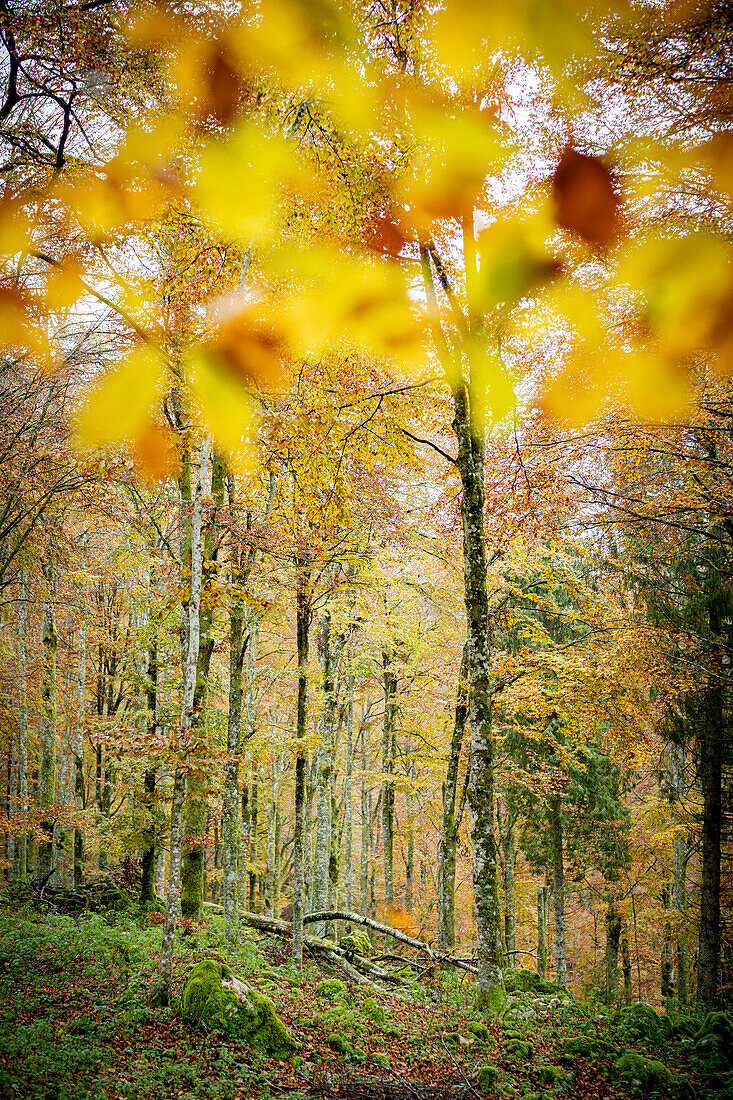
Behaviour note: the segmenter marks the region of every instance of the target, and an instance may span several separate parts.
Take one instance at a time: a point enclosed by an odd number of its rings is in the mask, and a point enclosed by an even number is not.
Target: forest
[[[36,1100],[265,1097],[432,1100],[661,1097],[733,1100],[733,420],[733,7],[725,0],[541,0],[0,0],[0,1096]]]

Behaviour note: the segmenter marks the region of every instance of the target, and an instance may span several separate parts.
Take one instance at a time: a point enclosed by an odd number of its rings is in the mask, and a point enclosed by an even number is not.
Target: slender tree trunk
[[[243,696],[244,665],[249,636],[245,628],[245,606],[239,588],[247,576],[242,551],[235,547],[233,554],[232,576],[233,590],[230,613],[229,698],[227,729],[227,758],[223,802],[222,842],[224,923],[226,939],[230,946],[235,942],[237,931],[237,863],[238,837],[239,775],[240,768],[238,756],[241,750],[241,727]],[[230,473],[227,482],[230,514],[235,510],[235,483]],[[252,522],[249,516],[248,528]]]
[[[256,868],[257,855],[259,803],[258,793],[259,789],[256,772],[253,771],[250,808],[249,858],[248,887],[248,908],[251,913],[256,911]]]
[[[346,910],[351,911],[352,900],[353,818],[353,808],[352,804],[353,790],[354,734],[354,721],[353,712],[355,676],[350,672],[347,682],[346,725],[346,745],[344,791],[344,828],[343,851],[344,875],[344,901]]]
[[[413,814],[413,798],[409,793],[406,797],[407,819],[407,847],[405,865],[405,907],[408,912],[412,912],[413,906],[414,874],[414,837]]]
[[[148,821],[144,836],[144,846],[142,858],[141,886],[139,901],[141,906],[152,903],[156,900],[154,876],[156,833],[154,817],[155,788],[156,784],[156,765],[149,765],[145,771],[144,782],[144,809],[148,817]],[[155,736],[157,729],[157,694],[158,662],[157,639],[153,636],[148,649],[148,658],[146,674],[146,701],[148,729],[151,738]]]
[[[563,988],[567,986],[566,938],[565,925],[563,846],[563,839],[560,800],[559,796],[555,795],[548,800],[548,822],[552,861],[554,920],[555,962],[556,983]]]
[[[187,605],[183,678],[183,692],[180,735],[178,747],[179,760],[190,750],[195,719],[193,712],[200,644],[200,613],[202,574],[202,555],[201,538],[202,506],[209,454],[209,438],[205,436],[201,445],[199,469],[191,516],[190,560],[191,564],[191,590]],[[157,983],[152,995],[154,1002],[167,1004],[170,998],[174,937],[180,899],[180,877],[182,837],[182,818],[186,781],[185,769],[179,761],[175,770],[171,808],[170,843],[170,857],[165,922],[163,931]]]
[[[310,570],[303,556],[298,554],[296,588],[296,620],[298,675],[296,734],[297,739],[294,808],[295,816],[293,854],[293,919],[292,962],[299,969],[302,965],[304,900],[304,845],[306,786],[306,758],[305,739],[307,727],[307,685],[309,632],[311,617],[310,594]]]
[[[678,913],[678,929],[676,949],[677,1003],[681,1011],[687,1007],[688,999],[688,962],[681,915],[686,911],[686,872],[689,849],[687,835],[676,835],[674,842],[673,852],[674,862],[674,895],[675,907]],[[685,790],[685,764],[684,743],[670,745],[670,766],[671,784],[678,802],[684,798]]]
[[[164,834],[160,834],[156,839],[155,861],[154,868],[154,879],[156,896],[160,898],[164,895],[166,886],[165,881],[166,859],[166,839]],[[159,803],[163,803],[165,799],[164,792],[168,779],[168,774],[165,762],[161,762],[158,770],[156,782]]]
[[[371,821],[372,817],[370,792],[367,787],[366,778],[369,761],[369,730],[366,722],[362,720],[361,729],[361,769],[360,792],[360,896],[359,911],[361,915],[368,915],[369,905],[369,861],[371,845]]]
[[[630,1004],[633,996],[632,983],[632,968],[627,925],[625,918],[622,923],[621,940],[622,966],[624,993],[623,993],[624,1004]]]
[[[438,943],[442,950],[449,951],[455,947],[455,887],[457,843],[464,802],[462,798],[458,815],[456,809],[459,763],[468,712],[468,642],[463,649],[458,682],[454,722],[443,793],[442,831],[439,839],[438,866]]]
[[[81,623],[77,636],[78,642],[76,700],[76,717],[73,747],[74,773],[74,792],[75,810],[78,815],[85,809],[84,754],[83,729],[85,705],[86,665],[86,635],[85,626]],[[75,888],[80,887],[83,881],[84,867],[84,834],[77,823],[74,832],[74,864],[73,879]]]
[[[39,880],[45,879],[54,869],[53,820],[55,797],[56,765],[56,665],[58,640],[54,617],[53,603],[55,596],[55,585],[53,564],[50,560],[44,568],[48,591],[43,614],[42,636],[43,650],[41,752],[39,799],[41,814],[41,828],[46,838],[39,844],[37,875]]]
[[[516,966],[515,903],[515,862],[516,858],[514,817],[508,807],[503,808],[501,802],[497,802],[497,823],[502,849],[502,877],[505,902],[504,921],[504,933],[507,967],[512,968]]]
[[[538,946],[537,953],[538,973],[541,978],[546,979],[548,958],[547,943],[547,886],[537,888],[537,914]]]
[[[701,902],[697,970],[697,1006],[702,1011],[709,1011],[716,1007],[720,958],[720,910],[722,786],[723,710],[723,685],[725,672],[718,654],[715,668],[706,693],[699,747],[699,771],[703,793]],[[716,602],[710,604],[710,632],[718,644],[721,636],[721,616]]]
[[[618,964],[619,944],[621,932],[621,918],[612,895],[607,901],[605,921],[606,935],[606,952],[605,956],[606,968],[606,1004],[610,1006],[614,1004],[618,997]]]
[[[672,935],[670,919],[670,911],[671,897],[669,885],[665,884],[662,889],[660,898],[664,914],[663,935],[660,964],[661,994],[665,1007],[666,1013],[671,1014],[674,1010],[674,985],[672,941]]]
[[[394,656],[386,649],[383,654],[384,715],[383,724],[382,753],[382,770],[385,777],[382,786],[382,828],[384,883],[384,898],[385,910],[394,904],[394,829],[395,783],[393,777],[395,770],[395,745],[397,710],[396,699],[397,679],[394,673]]]
[[[27,592],[24,572],[22,568],[19,572],[18,616],[18,684],[19,706],[19,808],[22,815],[28,812],[28,796],[27,781],[28,777],[27,742],[27,699],[26,676],[26,606]],[[16,876],[19,882],[26,882],[28,869],[27,862],[27,834],[24,827],[22,834],[18,836],[16,847]]]

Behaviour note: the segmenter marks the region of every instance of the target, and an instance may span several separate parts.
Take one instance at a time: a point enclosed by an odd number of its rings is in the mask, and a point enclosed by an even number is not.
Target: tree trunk
[[[259,787],[256,773],[253,769],[253,774],[251,791],[250,812],[249,847],[248,860],[249,865],[248,876],[248,902],[247,907],[250,912],[256,912],[256,864],[258,853],[258,846]]]
[[[610,1006],[616,1002],[618,995],[618,963],[619,945],[621,930],[621,923],[620,916],[613,897],[608,897],[605,920],[606,938],[606,952],[605,956],[606,968],[606,1004]]]
[[[538,943],[537,954],[538,974],[544,980],[547,976],[547,963],[548,959],[547,944],[547,886],[537,888],[537,937]]]
[[[671,925],[669,917],[671,896],[669,885],[665,884],[662,889],[660,898],[664,914],[662,946],[660,964],[661,994],[665,1007],[666,1013],[671,1014],[674,1010],[674,979],[672,957],[672,938]]]
[[[368,725],[363,717],[361,725],[361,770],[360,793],[360,901],[359,910],[362,915],[367,915],[369,908],[369,860],[371,845],[371,802],[370,793],[367,787],[366,778],[369,760],[369,730]]]
[[[139,901],[141,906],[152,903],[156,900],[154,872],[156,834],[154,816],[154,809],[156,778],[156,765],[151,765],[146,768],[144,779],[144,810],[148,817],[148,822],[144,835],[144,846],[142,858],[141,886]],[[157,730],[157,640],[154,635],[149,645],[146,675],[146,699],[147,719],[149,733],[153,739]]]
[[[554,919],[555,963],[556,983],[564,989],[567,985],[566,939],[565,924],[564,889],[563,840],[560,799],[556,794],[549,799],[547,812],[552,863]]]
[[[393,777],[395,769],[395,736],[397,712],[396,700],[397,680],[393,670],[394,657],[389,651],[385,649],[383,656],[384,715],[383,724],[382,753],[382,768],[385,778],[382,785],[382,827],[385,911],[394,905],[394,824],[395,786]]]
[[[354,750],[354,726],[353,709],[355,676],[350,672],[347,683],[346,744],[344,790],[344,827],[343,850],[344,880],[344,908],[350,912],[352,905],[352,877],[353,839],[352,835],[353,821],[352,793]]]
[[[53,564],[50,560],[44,568],[48,591],[44,606],[42,632],[43,654],[42,693],[41,750],[39,800],[41,815],[41,826],[45,839],[39,843],[37,874],[38,880],[44,880],[52,873],[54,865],[53,820],[55,797],[56,763],[56,668],[58,640],[54,617],[53,602],[55,598],[55,586]]]
[[[473,853],[473,880],[476,911],[479,1000],[483,1007],[498,1011],[504,1002],[502,972],[503,964],[497,874],[497,853],[494,832],[494,751],[490,667],[491,633],[486,573],[487,569],[484,526],[484,443],[471,424],[467,386],[459,384],[454,393],[455,414],[453,424],[458,444],[457,465],[461,480],[461,510],[467,626],[469,685],[469,717],[471,736],[468,800],[471,813],[471,837]]]
[[[453,730],[443,791],[442,831],[439,839],[438,866],[438,943],[442,950],[449,950],[455,947],[455,886],[457,842],[465,799],[466,787],[458,813],[456,808],[459,764],[468,711],[468,642],[463,647],[458,683]]]
[[[302,965],[304,900],[304,845],[306,785],[306,759],[305,740],[307,725],[307,684],[309,632],[311,619],[310,592],[310,570],[303,556],[299,554],[297,559],[296,600],[296,617],[298,680],[296,731],[297,744],[296,757],[294,808],[295,817],[293,851],[293,917],[292,962],[298,969]]]
[[[79,627],[78,638],[76,718],[73,748],[74,770],[74,797],[76,814],[80,814],[85,809],[84,758],[83,725],[84,717],[86,673],[86,634],[84,624]],[[84,835],[77,824],[74,831],[74,863],[73,880],[75,889],[82,885],[84,870]]]
[[[200,612],[202,577],[202,555],[201,538],[202,506],[209,454],[209,438],[204,436],[201,446],[199,469],[191,516],[190,558],[191,564],[191,589],[186,610],[182,711],[178,752],[179,760],[190,750],[195,719],[193,711],[200,645]],[[152,994],[152,1001],[165,1004],[169,1003],[172,974],[173,944],[180,899],[180,882],[182,817],[187,773],[179,761],[175,770],[171,808],[169,871],[165,919],[156,987]]]
[[[623,984],[624,988],[623,999],[625,1004],[631,1004],[633,994],[632,985],[632,968],[627,926],[625,918],[622,922],[621,941]]]
[[[699,740],[699,771],[703,793],[701,902],[697,970],[697,1006],[700,1011],[710,1011],[716,1006],[720,957],[720,904],[721,858],[723,711],[723,684],[725,671],[717,653],[715,669],[706,692],[704,713]],[[721,620],[718,606],[714,601],[710,607],[710,632],[719,644],[721,632]]]
[[[27,771],[28,767],[27,754],[27,699],[26,676],[26,603],[27,595],[24,570],[20,569],[19,574],[18,613],[18,685],[19,707],[19,808],[22,815],[26,815],[28,808]],[[15,855],[17,881],[26,882],[28,869],[27,862],[27,835],[25,829],[17,839]]]
[[[515,862],[516,858],[515,839],[515,820],[508,807],[503,808],[501,802],[497,802],[497,823],[502,849],[502,877],[505,902],[504,923],[504,933],[507,967],[512,968],[516,967],[515,900]]]

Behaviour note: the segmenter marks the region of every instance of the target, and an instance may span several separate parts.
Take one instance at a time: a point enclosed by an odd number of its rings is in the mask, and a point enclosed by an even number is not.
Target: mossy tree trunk
[[[502,879],[504,895],[504,937],[507,968],[516,967],[516,948],[515,883],[515,863],[516,859],[515,826],[516,816],[509,806],[499,801],[497,801],[497,824],[502,851]]]
[[[672,935],[670,917],[671,894],[669,884],[665,883],[662,889],[660,899],[664,915],[660,965],[661,995],[666,1010],[668,1014],[674,1011],[674,981],[673,964]]]
[[[563,988],[567,986],[566,937],[563,845],[563,835],[560,796],[553,795],[548,799],[547,816],[551,854],[554,918],[555,966],[555,979],[557,984]]]
[[[384,708],[382,747],[382,769],[384,777],[382,785],[382,829],[385,907],[391,907],[394,902],[394,835],[395,789],[394,775],[395,771],[397,704],[396,697],[398,682],[394,670],[394,654],[386,648],[383,653],[383,674]]]
[[[292,962],[298,968],[302,967],[304,899],[304,861],[306,782],[306,753],[305,740],[307,728],[307,688],[309,633],[312,614],[311,607],[311,574],[310,565],[305,554],[297,554],[296,559],[296,635],[298,670],[298,683],[296,729],[296,757],[294,810],[295,816],[293,850],[293,917]]]
[[[344,906],[350,912],[352,904],[353,848],[353,804],[354,724],[354,692],[355,678],[353,673],[349,673],[347,680],[346,719],[346,737],[344,791],[343,875],[344,887]]]
[[[371,848],[371,796],[366,779],[369,761],[369,727],[362,714],[360,734],[361,740],[360,816],[360,890],[359,911],[362,916],[368,915],[369,905],[369,860]]]
[[[722,617],[717,598],[712,596],[709,607],[709,627],[712,640],[714,665],[704,697],[703,713],[699,737],[699,769],[703,798],[700,920],[697,968],[697,1005],[700,1011],[710,1011],[716,1006],[720,960],[721,827],[722,823],[722,764],[724,729],[723,685],[726,681],[726,670],[722,662]]]
[[[195,727],[201,727],[208,687],[209,672],[214,646],[214,633],[212,589],[218,560],[219,542],[217,515],[223,504],[225,467],[220,456],[215,453],[212,458],[211,481],[211,495],[214,507],[202,549],[202,582],[200,624],[200,639],[193,710]],[[184,816],[185,824],[185,845],[182,867],[181,911],[185,918],[200,918],[203,909],[205,868],[205,840],[210,776],[208,767],[193,767],[189,772]],[[206,745],[200,742],[197,750],[206,754]]]
[[[182,652],[183,662],[183,690],[180,731],[178,746],[179,761],[175,770],[171,805],[169,870],[165,917],[157,981],[152,993],[153,1002],[168,1004],[172,977],[173,946],[180,896],[180,878],[182,835],[182,819],[186,781],[186,771],[181,761],[192,748],[195,737],[194,703],[200,643],[200,615],[202,576],[202,549],[201,542],[202,504],[207,478],[209,451],[209,439],[205,435],[201,445],[198,477],[192,503],[190,526],[190,543],[191,587],[185,609]]]
[[[545,885],[537,889],[537,961],[538,973],[541,978],[546,979],[547,975],[548,954],[547,945],[547,911],[548,889]]]
[[[623,978],[623,999],[625,1004],[630,1004],[633,996],[632,983],[632,968],[627,925],[625,918],[622,922],[621,939],[622,968]]]
[[[55,588],[54,562],[50,558],[43,568],[47,589],[43,612],[42,631],[43,660],[41,702],[41,715],[39,801],[41,816],[41,827],[45,838],[39,843],[38,854],[37,876],[39,880],[45,879],[52,873],[54,866],[54,848],[53,839],[56,772],[56,674],[58,639],[54,614]]]
[[[468,776],[467,774],[460,803],[457,807],[458,778],[460,758],[468,711],[468,643],[463,648],[458,681],[454,721],[445,779],[443,786],[442,826],[438,847],[438,946],[445,951],[455,947],[455,889],[457,842],[466,799]]]
[[[145,771],[143,789],[143,807],[148,819],[143,839],[144,844],[142,857],[141,882],[139,901],[142,906],[156,901],[154,874],[156,835],[154,815],[155,792],[157,768],[155,764],[149,764]],[[157,638],[153,634],[148,649],[148,657],[146,673],[146,702],[148,731],[152,740],[157,732],[157,695],[158,659]]]
[[[21,567],[19,571],[18,586],[18,680],[19,713],[18,748],[18,774],[19,808],[21,814],[25,814],[28,808],[27,709],[26,663],[26,611],[27,591],[24,571]],[[18,881],[25,882],[27,877],[27,834],[23,832],[17,839],[15,851],[15,875]]]

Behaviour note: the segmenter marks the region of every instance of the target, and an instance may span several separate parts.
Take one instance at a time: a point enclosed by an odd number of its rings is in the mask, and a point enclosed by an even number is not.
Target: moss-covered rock
[[[648,1094],[659,1093],[667,1093],[673,1088],[674,1080],[672,1073],[662,1062],[655,1060],[647,1060],[634,1051],[626,1051],[614,1064],[614,1070],[616,1077],[632,1091]]]
[[[353,1053],[353,1047],[343,1036],[338,1033],[333,1033],[328,1036],[326,1041],[329,1047],[336,1052],[349,1055]]]
[[[663,1032],[660,1023],[660,1018],[652,1007],[642,1002],[636,1002],[631,1005],[618,1011],[614,1017],[617,1037],[626,1042],[644,1042],[659,1043],[663,1038]]]
[[[346,999],[348,990],[346,986],[340,979],[324,979],[317,984],[315,988],[315,994],[320,997],[333,1001],[341,1001]]]
[[[353,952],[368,958],[372,957],[374,953],[374,948],[368,935],[363,929],[355,929],[339,939],[339,946],[343,949]]]
[[[518,1039],[510,1039],[505,1045],[504,1049],[505,1055],[515,1061],[523,1062],[532,1060],[534,1055],[534,1049],[531,1042]]]
[[[714,1072],[728,1072],[733,1066],[733,1018],[727,1013],[718,1011],[708,1013],[694,1038],[695,1053],[698,1059],[705,1068]]]
[[[490,1038],[490,1034],[489,1030],[485,1024],[477,1021],[469,1022],[469,1030],[474,1037],[483,1042],[488,1042]]]
[[[369,1018],[380,1025],[384,1025],[386,1020],[385,1011],[383,1006],[373,998],[365,998],[361,1006],[363,1013]]]
[[[537,1079],[542,1084],[552,1086],[557,1086],[563,1082],[565,1075],[559,1067],[549,1064],[538,1065],[536,1071]]]
[[[689,1016],[679,1016],[672,1021],[671,1034],[671,1038],[691,1038],[695,1036],[700,1029],[700,1021],[697,1017]]]
[[[477,1079],[479,1087],[484,1091],[489,1092],[493,1090],[500,1072],[497,1066],[490,1064],[485,1064],[478,1067],[477,1074]]]
[[[563,988],[540,977],[537,972],[525,968],[511,969],[504,972],[504,985],[507,992],[512,993],[516,992],[542,994],[567,993]]]
[[[564,1053],[574,1058],[590,1058],[593,1053],[593,1044],[585,1038],[575,1037],[566,1041],[563,1048]]]
[[[214,960],[203,960],[195,965],[189,974],[184,986],[182,1001],[183,1017],[199,1021],[208,1028],[228,1038],[242,1040],[253,1048],[277,1059],[287,1058],[299,1049],[299,1044],[292,1039],[277,1014],[271,1000],[235,977],[227,965]]]

